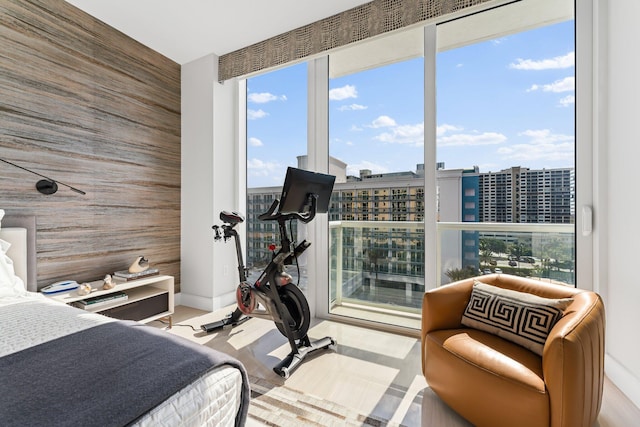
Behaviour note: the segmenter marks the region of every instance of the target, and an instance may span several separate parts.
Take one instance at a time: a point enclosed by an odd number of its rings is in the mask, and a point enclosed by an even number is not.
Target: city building
[[[575,173],[573,168],[566,168],[535,170],[519,167],[513,167],[497,172],[488,172],[479,174],[479,222],[535,223],[575,223]]]

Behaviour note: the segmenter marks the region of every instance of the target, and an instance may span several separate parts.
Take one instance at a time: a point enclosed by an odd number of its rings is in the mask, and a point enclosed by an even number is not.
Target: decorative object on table
[[[102,287],[104,290],[108,290],[114,288],[116,284],[113,280],[112,276],[110,274],[106,274],[103,280],[103,282],[104,282]]]
[[[92,292],[92,286],[88,283],[83,283],[78,287],[77,291],[78,295],[86,295]]]
[[[129,274],[130,273],[138,273],[142,272],[146,270],[150,267],[148,259],[147,259],[143,256],[139,256],[131,265],[128,269]]]
[[[127,270],[117,271],[113,273],[113,279],[118,281],[127,281],[140,279],[151,276],[158,275],[160,270],[156,268],[149,268],[145,270],[137,273],[131,273]]]
[[[79,287],[78,282],[71,280],[63,280],[65,281],[56,282],[45,287],[40,290],[43,294],[53,294],[57,293],[70,291]]]

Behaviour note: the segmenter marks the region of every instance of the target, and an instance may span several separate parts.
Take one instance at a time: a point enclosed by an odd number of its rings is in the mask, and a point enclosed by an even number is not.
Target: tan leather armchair
[[[596,293],[504,274],[493,274],[475,278],[485,283],[547,298],[572,298],[573,302],[565,309],[563,317],[552,328],[544,346],[542,357],[525,348],[492,334],[463,326],[461,320],[472,291],[474,279],[467,279],[426,292],[423,299],[422,316],[422,370],[430,388],[453,409],[476,426],[505,427],[550,426],[555,427],[592,426],[600,411],[604,377],[604,343],[605,315],[602,300]]]

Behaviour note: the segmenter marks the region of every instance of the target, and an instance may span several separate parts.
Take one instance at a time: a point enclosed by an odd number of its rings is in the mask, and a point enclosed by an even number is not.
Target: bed
[[[35,265],[34,248],[35,219],[25,227],[14,227],[16,219],[2,220],[4,212],[0,210],[0,376],[0,426],[124,426],[240,426],[245,425],[250,396],[247,374],[241,363],[230,356],[158,329],[135,322],[118,320],[72,307],[49,299],[36,292],[33,271]]]

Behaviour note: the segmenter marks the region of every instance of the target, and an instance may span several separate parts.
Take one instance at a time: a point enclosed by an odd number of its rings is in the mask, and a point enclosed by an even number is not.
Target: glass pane
[[[439,52],[437,56],[437,134],[438,188],[439,280],[444,283],[481,274],[500,272],[553,280],[573,285],[575,281],[575,113],[574,19]],[[448,23],[439,27],[438,37],[445,35]],[[487,228],[486,224],[502,224]]]
[[[424,109],[423,87],[424,60],[420,57],[387,65],[371,67],[331,78],[329,86],[330,162],[338,177],[333,193],[330,216],[330,313],[406,326],[408,319],[415,320],[419,314],[424,290]],[[354,61],[358,61],[357,54],[343,56]]]
[[[254,283],[271,258],[270,244],[280,245],[278,224],[274,221],[259,221],[258,216],[267,211],[274,199],[280,198],[287,167],[299,167],[304,169],[307,146],[307,64],[299,64],[247,79],[247,169],[246,264],[249,269],[248,279]],[[305,293],[307,282],[304,255],[299,259],[300,269],[300,276],[295,265],[289,266],[287,270]],[[305,231],[294,221],[291,225],[295,241],[301,241],[304,237],[298,235]]]

